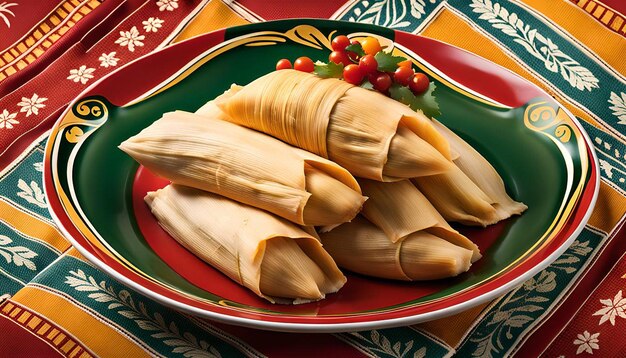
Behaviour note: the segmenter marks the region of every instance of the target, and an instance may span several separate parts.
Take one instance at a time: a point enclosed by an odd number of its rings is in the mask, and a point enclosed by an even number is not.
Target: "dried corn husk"
[[[390,183],[385,183],[363,179],[360,183],[364,193],[369,196],[361,214],[350,223],[344,223],[330,232],[320,234],[324,246],[340,267],[371,276],[403,280],[420,280],[435,279],[455,276],[468,270],[472,263],[481,257],[478,247],[468,239],[449,226],[447,223],[419,190],[407,180]]]
[[[362,215],[384,232],[390,241],[394,243],[411,234],[423,231],[436,236],[455,245],[462,247],[473,252],[472,263],[481,257],[478,247],[467,238],[451,227],[430,203],[426,197],[408,180],[390,183],[385,183],[369,180],[360,180],[362,191],[370,197],[363,208]]]
[[[339,266],[348,270],[370,276],[407,281],[437,279],[455,276],[468,270],[471,265],[472,251],[453,244],[441,238],[424,231],[413,233],[394,242],[379,228],[360,215],[351,222],[343,224],[332,231],[320,235],[325,249],[329,252]]]
[[[218,119],[178,111],[164,114],[163,118],[121,144],[120,148],[156,174],[164,177],[175,183],[190,186],[219,194],[246,204],[261,208],[301,225],[334,225],[351,220],[359,211],[365,199],[361,194],[358,184],[348,171],[328,160],[289,145],[261,133]],[[311,199],[312,195],[321,197]]]
[[[344,81],[330,78],[323,79],[315,75],[292,70],[283,70],[273,72],[258,79],[244,87],[235,86],[214,101],[228,116],[228,120],[271,135],[293,145],[333,160],[357,176],[383,181],[396,181],[405,178],[444,172],[449,166],[450,152],[448,142],[433,127],[429,119],[420,112],[413,111],[408,107],[381,94],[348,84]],[[400,123],[416,136],[403,135],[393,146],[393,138],[397,135]],[[390,159],[393,165],[385,170]],[[408,149],[400,151],[397,147]]]
[[[492,206],[493,200],[484,193],[458,166],[454,165],[452,169],[446,173],[425,177],[413,178],[412,181],[446,220],[458,222],[468,225],[485,225],[496,222],[497,214],[495,208]]]
[[[496,211],[494,219],[482,221],[481,225],[488,225],[503,220],[511,216],[520,214],[526,210],[527,206],[520,202],[514,201],[507,193],[502,179],[493,166],[475,149],[460,137],[452,131],[439,122],[434,119],[433,123],[436,129],[447,138],[454,150],[463,154],[453,161],[459,168],[470,179],[491,199],[491,203]]]
[[[326,294],[338,291],[345,283],[346,279],[328,254],[322,247],[318,239],[297,226],[262,210],[248,206],[215,194],[179,185],[169,185],[163,189],[148,193],[145,199],[159,223],[170,235],[194,254],[242,285],[248,288],[260,296],[272,302],[297,304],[323,299]]]
[[[445,136],[450,143],[452,150],[459,153],[458,157],[454,159],[454,165],[451,170],[444,173],[431,176],[411,179],[428,198],[446,220],[459,222],[468,225],[487,226],[508,218],[513,215],[520,214],[527,209],[527,206],[510,198],[506,191],[503,181],[491,164],[477,151],[461,138],[435,119],[433,122],[436,129]]]

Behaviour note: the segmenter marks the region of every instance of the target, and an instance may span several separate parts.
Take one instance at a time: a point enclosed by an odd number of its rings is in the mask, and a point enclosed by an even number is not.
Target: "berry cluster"
[[[314,72],[325,77],[338,77],[353,85],[362,86],[369,83],[373,89],[388,95],[390,89],[394,83],[409,88],[414,95],[422,95],[428,90],[430,82],[427,76],[423,73],[415,73],[410,60],[383,51],[378,39],[371,37],[367,37],[361,41],[351,40],[346,36],[340,35],[333,38],[331,43],[333,51],[329,54],[329,63],[318,62],[314,63],[309,57],[300,57],[294,62],[293,69],[305,72]],[[282,58],[276,65],[277,70],[292,68],[291,61]]]

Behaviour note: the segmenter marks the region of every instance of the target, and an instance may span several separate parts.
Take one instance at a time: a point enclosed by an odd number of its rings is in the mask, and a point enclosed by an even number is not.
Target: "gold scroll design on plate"
[[[540,101],[538,102],[532,103],[525,109],[524,116],[524,123],[526,127],[534,131],[541,132],[554,137],[563,143],[569,142],[572,136],[572,128],[568,125],[569,117],[565,111],[558,106],[556,110],[546,101]]]
[[[280,42],[285,42],[287,39],[300,44],[320,50],[325,48],[332,51],[331,41],[338,30],[331,31],[328,35],[324,35],[320,30],[313,26],[309,25],[299,25],[283,33],[272,31],[264,31],[256,33],[251,37],[245,39],[245,46],[261,46],[274,45]],[[382,47],[388,50],[393,49],[393,41],[385,37],[373,34],[363,32],[349,34],[348,37],[353,40],[362,40],[367,37],[374,37],[378,39]]]
[[[69,142],[75,144],[82,140],[86,133],[101,126],[108,119],[108,111],[105,103],[98,99],[89,98],[81,101],[74,105],[72,108],[64,118],[60,126],[60,130],[66,128],[64,137]]]

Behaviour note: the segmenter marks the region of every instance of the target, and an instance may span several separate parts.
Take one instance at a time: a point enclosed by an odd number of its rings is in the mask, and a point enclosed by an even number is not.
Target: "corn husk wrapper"
[[[493,200],[484,193],[458,166],[454,165],[452,169],[446,173],[425,177],[413,178],[412,181],[446,220],[457,222],[468,225],[479,225],[486,226],[487,224],[496,222],[496,211],[492,204]]]
[[[189,186],[216,193],[246,204],[261,208],[301,225],[334,225],[351,220],[356,215],[365,199],[361,194],[359,185],[349,172],[333,162],[289,145],[261,133],[215,118],[177,111],[168,113],[138,134],[122,143],[120,148],[157,175],[163,176],[175,183]],[[310,201],[322,205],[317,209],[308,204],[312,190],[307,191],[307,171],[326,178],[330,189],[323,192],[333,192],[334,196],[327,200]],[[307,218],[317,216],[307,214],[316,212],[322,216],[329,210],[323,206],[328,202],[337,212],[332,217],[322,217],[327,222],[307,222]]]
[[[401,280],[425,280],[452,277],[468,270],[472,263],[481,257],[478,246],[452,228],[447,223],[419,190],[407,180],[390,183],[385,183],[362,179],[360,183],[363,190],[369,197],[360,215],[351,222],[343,224],[331,231],[320,235],[324,246],[340,267],[363,274],[378,277]]]
[[[361,187],[369,198],[362,211],[362,215],[383,231],[391,242],[396,242],[413,233],[424,231],[451,243],[464,248],[473,252],[472,263],[481,257],[479,249],[475,244],[450,226],[421,192],[408,180],[390,183],[385,183],[368,180],[360,180]]]
[[[348,84],[344,81],[331,78],[323,79],[315,75],[293,70],[283,70],[270,73],[243,87],[235,86],[214,101],[236,123],[271,135],[293,145],[333,160],[357,176],[382,181],[395,181],[410,177],[444,172],[449,168],[450,150],[446,139],[435,130],[430,121],[420,112],[412,111],[409,107],[378,93]],[[414,149],[406,153],[390,153],[391,143],[401,124],[416,136],[406,139],[412,144],[401,146]],[[395,167],[390,174],[385,172],[386,162],[391,161],[395,163],[404,163],[405,173]]]
[[[440,133],[446,137],[456,152],[463,153],[454,162],[491,200],[491,204],[496,209],[495,221],[482,223],[488,225],[505,219],[513,215],[518,215],[525,211],[528,207],[524,204],[516,201],[511,198],[506,191],[503,180],[492,165],[475,149],[455,133],[435,119],[433,122],[434,126]]]
[[[510,198],[506,192],[504,184],[500,176],[490,163],[477,151],[461,138],[436,120],[433,122],[436,129],[446,137],[454,151],[459,153],[459,157],[455,159],[452,169],[444,173],[426,177],[422,177],[411,179],[428,198],[446,220],[458,222],[468,225],[487,226],[508,218],[513,215],[520,214],[527,209],[527,206]]]
[[[394,242],[379,228],[359,214],[352,222],[343,224],[332,231],[320,235],[324,246],[339,266],[354,272],[370,276],[390,279],[410,281],[428,280],[452,277],[467,271],[471,265],[472,251],[453,244],[443,239],[425,231],[413,233]]]
[[[149,192],[145,199],[159,223],[170,235],[194,254],[234,280],[260,296],[274,303],[302,303],[323,299],[326,294],[338,291],[347,280],[314,235],[295,225],[262,210],[236,202],[218,195],[192,188],[172,184],[155,192]],[[272,296],[277,293],[281,296]]]

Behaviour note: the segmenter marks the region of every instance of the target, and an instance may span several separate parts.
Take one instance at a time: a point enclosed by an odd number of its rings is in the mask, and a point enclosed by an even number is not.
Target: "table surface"
[[[379,356],[383,357],[494,356],[626,356],[626,340],[619,339],[626,324],[626,301],[623,291],[626,286],[626,230],[623,226],[626,210],[626,20],[626,2],[618,0],[338,0],[318,1],[124,0],[11,0],[0,3],[0,328],[0,356],[248,356]],[[580,120],[595,146],[601,170],[601,187],[596,207],[587,225],[568,250],[550,266],[504,296],[451,317],[407,327],[337,334],[299,334],[268,332],[216,323],[171,310],[120,284],[88,263],[59,232],[50,216],[42,182],[42,161],[50,128],[70,101],[89,85],[124,64],[167,45],[220,28],[275,19],[301,17],[325,18],[370,23],[434,38],[476,53],[530,80],[556,98]]]

